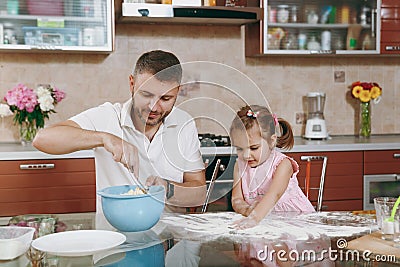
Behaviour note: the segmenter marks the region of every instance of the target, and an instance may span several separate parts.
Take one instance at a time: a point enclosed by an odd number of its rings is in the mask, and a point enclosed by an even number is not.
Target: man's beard
[[[134,117],[136,113],[137,115],[137,116],[140,120],[145,126],[156,126],[164,122],[164,119],[171,113],[172,109],[161,114],[161,115],[158,119],[154,120],[148,120],[148,117],[143,116],[143,110],[140,109],[135,106],[135,101],[133,97],[132,98],[132,108],[131,112]],[[150,115],[151,111],[151,110],[147,109],[145,113],[148,115],[146,116]]]
[[[153,120],[149,120],[148,117],[143,117],[143,113],[138,110],[137,109],[138,115],[139,117],[142,122],[147,126],[155,126],[163,122],[165,118],[168,114],[166,113],[160,114],[156,114],[158,115],[162,115],[157,119]],[[147,112],[145,113],[150,115],[151,112]]]
[[[144,113],[148,115],[146,116],[143,116],[143,110],[141,110],[138,108],[134,107],[134,113],[137,114],[138,117],[144,125],[149,126],[156,126],[162,123],[167,116],[168,116],[171,111],[166,112],[159,114],[158,112],[157,115],[161,115],[158,119],[150,120],[149,121],[148,116],[152,112],[148,110]]]

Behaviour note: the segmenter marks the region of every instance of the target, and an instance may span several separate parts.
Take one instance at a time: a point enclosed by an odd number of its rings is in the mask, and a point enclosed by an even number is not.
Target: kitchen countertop
[[[299,137],[295,137],[295,144],[293,148],[290,152],[307,152],[330,151],[345,151],[368,150],[389,150],[400,149],[400,134],[398,135],[374,135],[369,138],[360,138],[356,136],[333,136],[326,140],[307,140],[303,138]]]
[[[363,139],[353,136],[333,136],[326,140],[307,140],[300,137],[296,137],[294,147],[289,152],[304,152],[335,151],[375,150],[389,150],[400,149],[400,135],[374,135],[367,139]],[[61,155],[52,155],[41,152],[31,146],[23,146],[19,143],[0,143],[0,160],[22,160],[45,159],[85,158],[93,158],[93,150],[87,150]],[[203,155],[230,155],[236,151],[231,147],[202,147],[201,151]]]

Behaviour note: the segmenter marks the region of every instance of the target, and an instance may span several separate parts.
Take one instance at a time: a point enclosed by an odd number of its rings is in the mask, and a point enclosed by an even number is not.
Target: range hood
[[[117,17],[117,21],[123,23],[158,23],[203,24],[233,24],[240,25],[259,21],[262,17],[262,9],[257,7],[235,7],[213,6],[179,6],[160,4],[134,3],[122,3],[122,12],[121,16]]]
[[[243,11],[242,8],[233,8],[227,9],[229,8],[214,7],[210,8],[210,7],[204,8],[206,7],[182,7],[176,6],[178,7],[173,7],[173,13],[174,17],[200,18],[210,18],[233,19],[242,19],[257,20],[257,13],[248,11]]]

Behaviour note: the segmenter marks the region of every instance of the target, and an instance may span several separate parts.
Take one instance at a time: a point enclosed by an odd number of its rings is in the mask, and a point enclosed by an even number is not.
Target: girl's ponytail
[[[285,120],[281,118],[278,118],[279,127],[280,127],[281,136],[278,137],[276,147],[288,150],[292,148],[294,145],[294,138],[292,128],[290,124]]]

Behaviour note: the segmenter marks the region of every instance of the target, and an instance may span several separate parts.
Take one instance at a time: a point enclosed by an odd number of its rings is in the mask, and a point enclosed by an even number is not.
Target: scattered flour
[[[180,235],[186,239],[191,238],[213,239],[224,237],[237,239],[253,237],[271,240],[296,240],[300,241],[316,239],[326,236],[329,237],[343,237],[366,233],[377,230],[375,219],[352,214],[349,212],[323,212],[307,214],[279,213],[271,213],[265,218],[255,227],[242,230],[236,230],[230,225],[235,221],[244,217],[242,215],[232,212],[220,212],[216,213],[170,215],[166,214],[160,221],[168,225],[170,230],[176,235]]]

